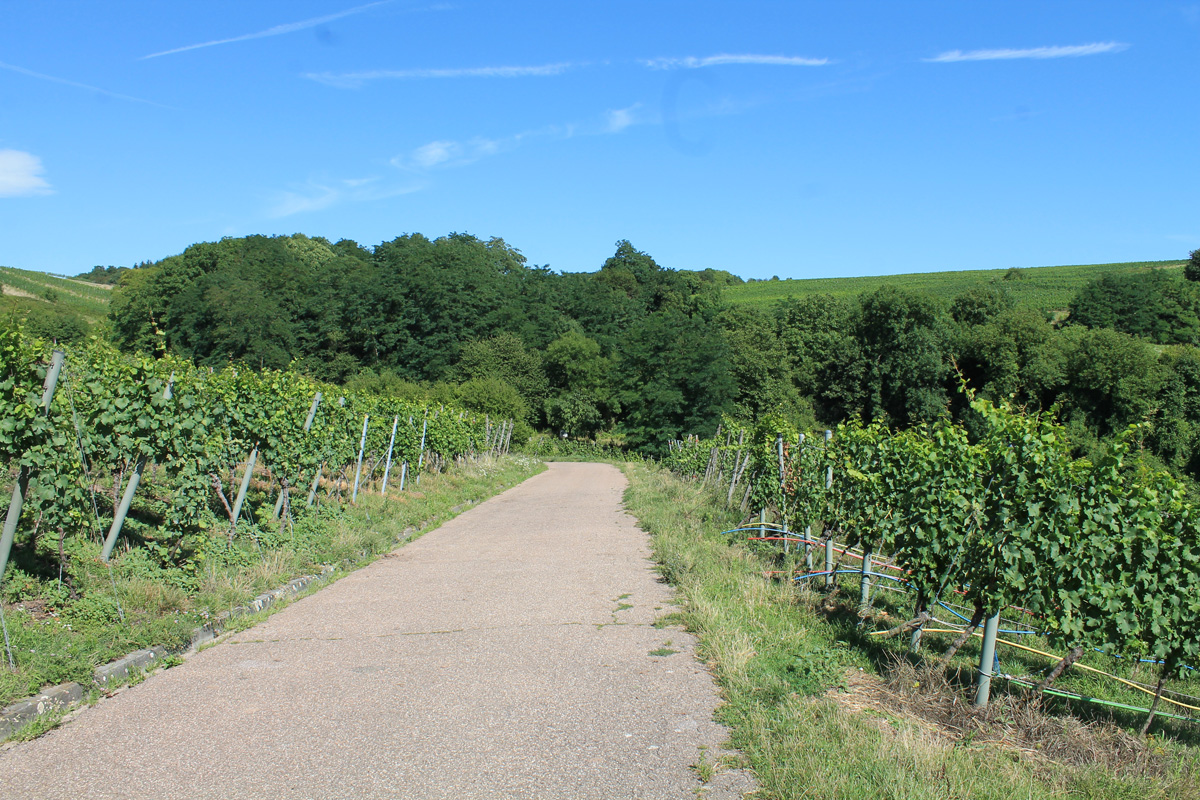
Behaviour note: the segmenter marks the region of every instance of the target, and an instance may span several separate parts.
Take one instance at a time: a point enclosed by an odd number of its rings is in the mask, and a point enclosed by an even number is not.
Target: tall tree
[[[936,298],[905,291],[886,284],[878,290],[861,298],[861,309],[855,331],[868,366],[865,414],[868,418],[885,417],[899,424],[933,420],[945,410],[948,401],[946,389],[950,353],[949,348],[950,316]]]
[[[722,414],[732,409],[736,386],[731,371],[727,344],[717,324],[700,316],[690,317],[677,307],[668,307],[644,318],[631,329],[625,339],[619,366],[626,431],[631,445],[655,452],[665,451],[668,441],[688,433],[710,435],[716,427]]]

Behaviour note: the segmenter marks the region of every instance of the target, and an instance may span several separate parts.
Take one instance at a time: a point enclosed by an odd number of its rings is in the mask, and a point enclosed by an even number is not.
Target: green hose
[[[1079,700],[1148,714],[1151,709],[1088,697],[1082,695],[1046,688],[1043,692],[1051,695],[1068,699]],[[1191,722],[1200,722],[1200,719],[1193,718],[1161,711],[1157,711],[1155,715]],[[1005,678],[1012,683],[1029,688],[1034,688],[1035,684],[1008,676],[995,676]]]

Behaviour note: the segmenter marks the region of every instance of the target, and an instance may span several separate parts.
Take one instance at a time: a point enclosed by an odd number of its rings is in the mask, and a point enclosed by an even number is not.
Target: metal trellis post
[[[21,467],[0,538],[0,582],[2,580],[13,542],[24,501],[27,495],[31,476],[27,468]],[[51,402],[65,358],[65,352],[61,350],[54,350],[51,357],[51,363],[44,380],[42,397],[39,405],[43,413],[48,415]]]
[[[143,454],[137,460],[128,481],[122,498],[114,516],[113,522],[102,549],[101,557],[104,562],[108,562],[124,524],[141,479],[147,460]],[[173,385],[174,373],[172,373],[163,394],[163,400],[170,400],[173,396]]]
[[[395,415],[387,455],[385,470],[382,484],[380,492],[383,496],[386,492],[391,465],[397,427],[398,425],[399,415]]]
[[[977,691],[973,707],[980,708],[985,707],[989,701],[991,680],[995,661],[995,649],[1000,615],[999,611],[987,619],[985,626],[982,650],[978,670]]]
[[[360,483],[362,463],[369,422],[369,414],[364,415],[364,422],[360,442],[360,447],[358,453],[356,471],[352,495],[352,503],[356,503]]]

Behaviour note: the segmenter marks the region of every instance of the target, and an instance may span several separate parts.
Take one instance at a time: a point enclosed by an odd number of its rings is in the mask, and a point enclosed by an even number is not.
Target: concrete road
[[[650,623],[671,609],[671,591],[655,579],[645,535],[620,507],[625,478],[608,465],[561,463],[247,630],[101,703],[44,737],[0,753],[0,798],[70,798],[414,798],[655,798],[736,797],[752,788],[747,775],[729,772],[703,788],[691,767],[704,751],[715,762],[727,734],[711,720],[718,698],[710,676],[692,654],[694,640],[677,629],[655,629]]]

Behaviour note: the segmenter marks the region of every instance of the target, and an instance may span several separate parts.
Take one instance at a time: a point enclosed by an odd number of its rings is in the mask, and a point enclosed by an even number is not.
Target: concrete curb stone
[[[84,687],[78,683],[71,682],[49,688],[35,696],[19,701],[0,710],[0,739],[6,738],[40,716],[60,709],[64,709],[84,699]]]

